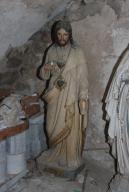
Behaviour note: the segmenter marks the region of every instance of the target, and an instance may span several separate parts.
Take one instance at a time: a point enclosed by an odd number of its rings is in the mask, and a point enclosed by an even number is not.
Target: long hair
[[[69,38],[71,39],[69,39],[71,44],[73,44],[74,43],[72,35],[72,29],[71,25],[69,21],[61,20],[59,20],[55,22],[54,23],[51,30],[51,38],[53,43],[57,43],[58,42],[57,37],[57,31],[61,29],[63,29],[67,32],[69,33]]]

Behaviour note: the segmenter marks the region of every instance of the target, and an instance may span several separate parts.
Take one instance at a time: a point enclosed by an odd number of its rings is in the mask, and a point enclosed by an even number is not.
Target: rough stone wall
[[[120,55],[128,45],[129,39],[129,0],[118,0],[114,1],[108,0],[107,1],[101,0],[85,0],[85,3],[80,4],[80,0],[72,1],[68,8],[67,15],[71,21],[73,29],[73,34],[74,38],[81,46],[84,50],[87,60],[88,67],[89,73],[89,93],[90,101],[89,124],[87,132],[87,137],[86,148],[103,148],[108,147],[105,141],[105,122],[103,119],[103,105],[102,100],[104,96],[105,90],[111,74],[112,70],[118,59]],[[38,32],[33,35],[27,43],[22,46],[14,48],[10,48],[5,57],[1,58],[0,83],[0,87],[11,87],[21,91],[27,94],[31,93],[36,90],[41,90],[43,83],[36,78],[36,69],[41,62],[43,52],[45,48],[50,42],[50,28],[54,20],[49,21],[39,32],[38,29],[41,24],[42,26],[44,19],[43,21],[39,15],[39,25],[33,25],[33,22],[31,27],[36,31],[36,27]],[[32,10],[35,9],[36,5],[35,1],[26,0],[21,1],[17,1],[27,6],[27,8]],[[57,14],[58,16],[58,11],[61,11],[68,4],[62,5],[64,6],[60,6],[57,12],[54,13],[54,15],[48,15],[51,19]],[[36,2],[40,5],[46,1],[37,0]],[[18,39],[23,41],[21,34]],[[17,43],[17,38],[14,37]],[[49,11],[50,9],[49,5],[48,7]],[[28,38],[26,37],[24,41]]]
[[[73,28],[74,36],[81,45],[85,52],[87,60],[89,72],[89,93],[90,103],[89,120],[89,124],[87,132],[87,137],[86,148],[106,148],[107,146],[105,142],[105,121],[102,119],[104,118],[103,103],[102,101],[104,96],[106,87],[108,83],[111,73],[119,57],[124,50],[127,46],[129,42],[129,21],[128,23],[129,15],[128,11],[129,9],[129,0],[123,1],[120,0],[116,1],[107,0],[109,1],[85,1],[86,5],[78,8],[76,3],[75,9],[71,10],[70,18],[73,22],[72,23]]]
[[[62,4],[62,0],[53,0],[55,1],[47,0],[10,0],[0,0],[0,45],[0,56],[4,55],[5,51],[11,46],[19,46],[27,41],[30,36],[42,27],[45,23],[47,21],[52,17],[52,15],[58,11],[61,11],[62,7],[67,5],[68,0],[64,0]]]

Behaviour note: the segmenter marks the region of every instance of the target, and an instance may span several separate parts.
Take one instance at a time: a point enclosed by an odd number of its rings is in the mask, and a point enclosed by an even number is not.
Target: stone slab
[[[20,173],[16,175],[10,175],[5,183],[1,184],[0,187],[0,192],[9,192],[9,189],[10,191],[12,187],[23,177],[27,174],[28,170],[25,170]]]

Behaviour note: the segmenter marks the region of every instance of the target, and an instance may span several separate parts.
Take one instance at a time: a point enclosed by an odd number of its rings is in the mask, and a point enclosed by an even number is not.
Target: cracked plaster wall
[[[89,91],[90,103],[89,124],[87,132],[87,136],[86,145],[87,148],[101,148],[108,147],[105,141],[105,121],[103,120],[102,101],[107,84],[111,74],[112,70],[120,55],[128,45],[129,41],[129,0],[120,0],[116,1],[106,0],[85,0],[86,5],[80,5],[79,1],[75,0],[77,1],[72,1],[72,5],[68,10],[67,14],[72,23],[74,39],[78,41],[81,46],[84,50],[87,59],[89,74]],[[46,1],[39,0],[35,2],[31,0],[18,0],[20,1],[12,0],[12,5],[9,0],[2,0],[0,3],[0,8],[2,4],[4,9],[0,9],[0,14],[0,15],[5,14],[2,18],[0,17],[0,25],[4,27],[2,27],[3,32],[0,31],[1,44],[0,49],[0,54],[4,52],[8,47],[10,43],[13,46],[17,46],[23,43],[36,31],[46,22],[48,18],[52,19],[53,15],[53,11],[56,4],[51,6],[50,1],[46,0]],[[63,1],[64,5],[60,7],[59,11],[66,6],[66,1]],[[41,58],[42,52],[36,54],[36,56]],[[58,0],[53,2],[58,4],[59,6],[61,1]],[[35,62],[37,66],[40,63],[38,59],[38,63]],[[7,23],[3,23],[4,18]],[[15,6],[13,7],[13,3]]]

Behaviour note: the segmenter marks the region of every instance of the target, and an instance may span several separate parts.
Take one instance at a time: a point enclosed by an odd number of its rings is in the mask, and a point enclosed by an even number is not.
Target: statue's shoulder
[[[73,43],[71,45],[72,48],[76,50],[79,49],[80,46],[79,45],[77,42],[73,41]]]
[[[82,54],[83,52],[83,50],[80,45],[75,42],[72,46],[75,51],[75,52],[79,54],[79,53]]]
[[[54,51],[52,50],[55,50],[55,44],[50,44],[46,49],[46,51],[45,49],[46,54],[50,54]]]
[[[82,50],[81,46],[76,42],[74,41],[71,46],[72,46],[73,49],[78,50]]]

